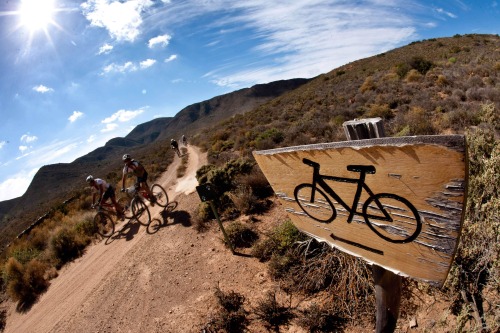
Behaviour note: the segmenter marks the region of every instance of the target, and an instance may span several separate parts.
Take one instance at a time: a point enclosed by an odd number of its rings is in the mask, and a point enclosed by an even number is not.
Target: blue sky
[[[103,145],[111,138],[127,135],[135,126],[158,117],[173,116],[185,106],[256,84],[284,79],[313,77],[347,63],[383,52],[418,40],[472,33],[500,34],[500,0],[449,0],[443,1],[405,0],[273,0],[87,0],[1,0],[0,5],[0,202],[24,194],[37,170],[43,165],[70,162]]]

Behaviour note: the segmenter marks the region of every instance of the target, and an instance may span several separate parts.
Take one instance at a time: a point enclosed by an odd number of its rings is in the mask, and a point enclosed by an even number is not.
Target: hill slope
[[[141,161],[146,165],[168,165],[173,157],[173,153],[169,150],[169,142],[172,137],[179,138],[182,134],[193,135],[201,128],[215,124],[221,120],[237,114],[242,114],[268,101],[300,86],[307,83],[310,79],[294,79],[273,82],[243,89],[188,106],[182,110],[174,118],[158,118],[136,126],[125,138],[115,138],[108,141],[104,147],[100,147],[70,163],[66,163],[43,166],[37,173],[24,195],[19,198],[10,200],[6,203],[0,203],[0,228],[1,232],[0,245],[2,247],[34,221],[39,216],[43,214],[52,207],[57,206],[70,197],[74,191],[79,191],[84,184],[82,180],[89,174],[99,174],[111,181],[116,181],[116,171],[121,169],[121,157],[125,152],[141,157]]]

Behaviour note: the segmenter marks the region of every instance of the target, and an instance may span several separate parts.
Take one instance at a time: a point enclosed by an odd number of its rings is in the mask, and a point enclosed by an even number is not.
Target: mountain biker
[[[93,191],[92,206],[96,204],[102,205],[109,199],[111,199],[118,217],[123,219],[123,209],[116,200],[115,194],[115,190],[110,184],[103,180],[99,178],[95,178],[90,174],[86,179],[86,181],[91,187]],[[99,199],[96,203],[96,197],[99,196]]]
[[[187,139],[185,135],[182,135],[182,142],[184,146],[187,146]]]
[[[180,153],[180,152],[177,141],[173,139],[171,139],[171,148],[174,149],[179,157],[181,156]]]
[[[156,199],[151,192],[151,191],[147,182],[148,173],[139,161],[133,160],[129,154],[125,154],[122,158],[124,164],[122,180],[122,186],[121,191],[124,192],[125,190],[125,180],[127,173],[133,173],[137,177],[136,184],[142,188],[148,194],[151,204],[154,206]]]

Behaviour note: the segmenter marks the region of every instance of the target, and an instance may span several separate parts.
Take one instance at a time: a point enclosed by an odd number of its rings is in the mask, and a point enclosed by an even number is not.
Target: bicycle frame
[[[96,205],[97,207],[97,211],[100,212],[102,211],[103,212],[111,213],[115,215],[117,215],[117,213],[113,204],[111,203],[106,202],[101,204]]]
[[[375,195],[365,182],[366,174],[375,174],[375,167],[371,166],[348,165],[347,170],[355,172],[359,172],[360,176],[359,178],[351,178],[334,176],[322,175],[319,172],[319,164],[310,160],[304,159],[304,163],[313,167],[313,174],[311,198],[310,201],[314,202],[315,191],[318,185],[349,212],[347,222],[351,223],[354,218],[354,215],[362,215],[357,208],[363,188],[368,193],[369,197],[373,197]],[[350,183],[357,184],[356,191],[351,208],[346,203],[324,180],[330,180],[338,182]],[[385,218],[378,216],[369,214],[365,217],[381,220],[392,221],[392,219],[379,202],[375,200],[376,204],[383,213]]]

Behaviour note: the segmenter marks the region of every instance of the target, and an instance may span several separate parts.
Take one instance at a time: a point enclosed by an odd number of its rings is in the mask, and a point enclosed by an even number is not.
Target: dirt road
[[[205,233],[198,233],[190,224],[199,199],[194,187],[198,184],[194,176],[197,169],[206,162],[206,157],[194,147],[188,147],[188,168],[183,179],[176,179],[176,170],[181,159],[177,158],[157,182],[163,185],[167,190],[170,200],[177,203],[177,207],[167,215],[160,207],[151,207],[153,221],[149,229],[136,223],[116,234],[107,242],[103,241],[90,247],[83,257],[64,267],[52,282],[49,289],[27,313],[17,313],[13,303],[9,309],[5,332],[27,333],[62,332],[197,332],[215,303],[214,288],[218,282],[222,290],[233,290],[248,295],[259,294],[271,285],[263,265],[253,258],[233,255],[222,245],[220,232],[217,227]],[[123,226],[123,222],[116,227],[119,231]]]

